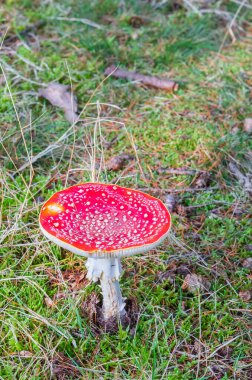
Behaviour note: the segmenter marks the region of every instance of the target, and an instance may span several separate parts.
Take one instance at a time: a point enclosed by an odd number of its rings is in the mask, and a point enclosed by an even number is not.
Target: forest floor
[[[0,379],[36,380],[55,379],[182,379],[235,379],[248,380],[252,378],[251,299],[251,255],[252,131],[252,64],[252,15],[250,2],[240,1],[205,2],[131,1],[107,0],[103,1],[67,0],[57,1],[7,0],[0,4],[0,66],[0,163],[1,167],[0,306]],[[100,296],[99,287],[86,280],[85,260],[47,241],[41,233],[38,224],[39,211],[44,201],[56,191],[74,184],[91,180],[117,184],[142,190],[163,200],[171,211],[173,224],[170,236],[158,249],[145,254],[124,259],[121,286],[124,295],[132,305],[132,325],[113,334],[105,333],[96,323],[96,305]],[[70,123],[62,109],[54,106],[37,94],[53,81],[70,87],[77,101],[79,118],[76,123]],[[103,71],[112,64],[147,75],[173,79],[180,86],[176,92],[169,92],[144,86],[139,83],[105,76]]]

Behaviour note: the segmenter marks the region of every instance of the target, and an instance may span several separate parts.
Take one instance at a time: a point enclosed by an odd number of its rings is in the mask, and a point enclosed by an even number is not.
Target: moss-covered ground
[[[0,378],[13,380],[78,379],[155,379],[178,380],[237,379],[248,380],[252,378],[251,347],[251,273],[243,261],[251,256],[251,204],[247,188],[230,171],[230,161],[251,180],[252,147],[250,134],[244,130],[244,120],[252,115],[251,10],[250,2],[228,1],[199,2],[189,1],[106,1],[66,0],[58,1],[6,0],[0,4],[1,35],[0,114],[1,235],[0,272]],[[46,241],[38,228],[38,215],[43,201],[56,191],[70,185],[91,179],[141,189],[169,203],[176,202],[172,212],[173,224],[171,236],[155,251],[123,260],[124,273],[121,280],[122,293],[135,305],[137,323],[129,329],[119,328],[118,334],[107,334],[95,328],[95,317],[90,321],[84,308],[91,294],[99,295],[99,287],[86,281],[84,260]],[[82,121],[73,126],[65,119],[64,112],[37,95],[39,89],[53,81],[70,86],[77,99]],[[179,83],[179,89],[175,94],[144,87],[135,83],[104,77],[104,70],[111,64],[146,74],[171,78]],[[191,293],[182,285],[187,274],[195,274],[207,280],[209,286],[199,292]],[[135,156],[118,171],[108,171],[105,166],[111,158],[122,153]],[[96,23],[92,26],[86,24],[86,18]]]

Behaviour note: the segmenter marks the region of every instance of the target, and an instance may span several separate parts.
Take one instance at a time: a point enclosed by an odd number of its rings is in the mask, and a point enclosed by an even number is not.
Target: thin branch
[[[77,18],[59,17],[49,17],[50,20],[55,20],[71,22],[78,22],[92,27],[102,30],[100,29],[104,29],[104,26],[96,23],[88,19],[84,18]]]
[[[127,79],[131,81],[136,81],[148,86],[168,91],[177,91],[178,89],[178,84],[175,82],[171,80],[164,79],[153,76],[145,75],[135,72],[120,69],[113,65],[108,67],[105,71],[105,75],[114,76],[112,77]]]

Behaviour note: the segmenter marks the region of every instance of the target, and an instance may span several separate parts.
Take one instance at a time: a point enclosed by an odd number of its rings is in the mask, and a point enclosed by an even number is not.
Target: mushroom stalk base
[[[120,319],[126,314],[125,307],[125,303],[123,298],[121,292],[119,284],[119,279],[122,271],[120,259],[116,258],[106,258],[102,259],[98,258],[88,258],[86,264],[87,270],[88,268],[87,277],[88,279],[94,282],[100,281],[100,285],[102,290],[103,300],[103,312],[104,320],[107,321],[112,318]]]

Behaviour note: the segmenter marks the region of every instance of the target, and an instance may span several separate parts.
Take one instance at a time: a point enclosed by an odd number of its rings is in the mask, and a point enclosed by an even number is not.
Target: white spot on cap
[[[57,227],[59,226],[59,223],[54,223],[54,226]]]

